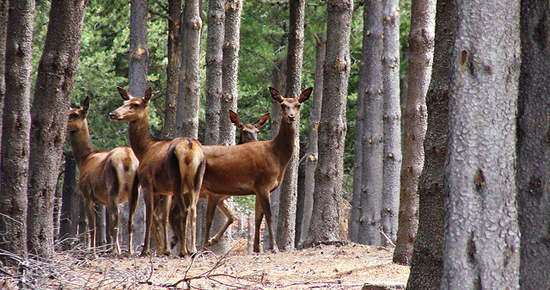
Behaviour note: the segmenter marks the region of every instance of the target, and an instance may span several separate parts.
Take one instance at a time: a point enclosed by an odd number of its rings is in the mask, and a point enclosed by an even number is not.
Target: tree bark
[[[58,171],[61,164],[62,149],[65,142],[67,115],[67,111],[70,105],[71,93],[77,69],[86,3],[86,0],[72,1],[57,0],[52,1],[45,46],[39,65],[32,108],[31,145],[28,192],[29,204],[28,227],[28,251],[42,257],[51,257],[54,251],[52,218],[54,198],[58,179]]]
[[[547,41],[550,35],[550,20],[547,9],[539,9],[548,2],[534,1],[521,1],[521,33],[522,61],[519,88],[518,111],[517,154],[517,172],[516,179],[518,191],[518,201],[519,222],[521,237],[520,285],[522,289],[550,289],[550,259],[549,237],[550,233],[550,217],[548,213],[550,209],[550,189],[548,185],[550,174],[550,168],[547,156],[550,152],[550,147],[548,131],[550,127],[550,90],[548,86],[550,79],[550,60],[548,56],[550,49]]]
[[[168,0],[168,13],[169,17],[168,22],[168,62],[166,70],[167,77],[166,82],[166,86],[164,110],[165,117],[164,118],[162,133],[164,139],[172,139],[177,137],[177,125],[176,121],[177,109],[177,99],[180,79],[179,78],[182,56],[181,50],[182,46],[181,29],[182,0]]]
[[[242,0],[228,0],[226,4],[225,32],[223,50],[222,77],[222,91],[220,124],[219,141],[224,145],[235,145],[235,140],[236,130],[230,120],[228,110],[237,111],[238,91],[237,82],[238,84],[238,61],[240,45],[240,35],[241,17],[243,6]]]
[[[419,227],[413,251],[410,274],[407,285],[407,289],[412,290],[419,289],[436,290],[440,289],[443,265],[444,223],[445,209],[443,199],[443,190],[445,163],[449,139],[448,131],[450,78],[451,60],[448,53],[452,48],[457,24],[455,11],[456,7],[456,1],[438,0],[436,6],[436,23],[434,57],[434,63],[439,64],[433,67],[431,80],[426,99],[428,114],[428,124],[424,143],[425,157],[424,167],[419,179]]]
[[[200,16],[200,6],[198,0],[186,0],[185,5],[183,18],[185,23],[185,36],[184,40],[185,52],[185,70],[183,78],[183,93],[183,103],[177,105],[183,108],[183,113],[182,122],[180,125],[180,136],[193,137],[198,138],[199,116],[200,84],[200,49],[202,24],[202,20]]]
[[[8,14],[9,0],[0,0],[0,141],[2,134],[2,125],[3,107],[5,95],[5,73],[6,67],[5,68],[6,45],[6,41],[8,22]]]
[[[30,111],[32,58],[32,42],[34,22],[35,1],[13,1],[9,7],[8,23],[6,39],[5,104],[3,115],[2,154],[0,175],[1,179],[0,188],[0,237],[2,241],[0,248],[25,259],[27,258],[27,187],[29,167],[31,115]],[[7,265],[18,265],[17,261],[2,254],[0,260]]]
[[[451,82],[449,104],[449,127],[450,137],[445,174],[445,203],[446,207],[444,261],[442,289],[474,288],[499,289],[519,289],[519,233],[517,221],[515,172],[516,154],[516,103],[520,65],[519,19],[520,5],[519,1],[458,1],[457,6],[457,30],[451,56]],[[493,14],[492,18],[476,17],[503,10],[508,12]]]
[[[131,0],[130,29],[130,49],[128,81],[129,81],[129,91],[131,95],[142,98],[148,86],[147,81],[148,70],[149,52],[147,44],[147,26],[148,4],[148,0]]]
[[[295,246],[296,220],[296,212],[298,189],[298,165],[300,148],[299,135],[299,130],[295,131],[295,142],[293,155],[287,166],[282,184],[281,183],[279,210],[276,239],[279,249],[285,251],[293,250]],[[289,20],[290,26],[288,39],[288,43],[286,85],[286,97],[292,97],[297,98],[301,94],[304,31],[305,0],[290,0],[289,11]],[[297,114],[295,123],[300,124],[300,116]]]
[[[63,185],[61,214],[59,235],[58,239],[62,241],[65,249],[70,249],[74,240],[78,235],[79,212],[80,202],[80,198],[78,194],[77,176],[76,163],[72,152],[67,152],[65,159],[65,169]]]
[[[312,243],[333,241],[340,240],[340,226],[343,171],[344,143],[346,131],[346,109],[347,87],[350,69],[350,58],[349,49],[350,31],[353,6],[353,1],[342,1],[332,0],[327,2],[327,40],[326,63],[324,71],[323,101],[320,128],[319,143],[319,159],[315,174],[316,191],[314,197],[314,204],[311,224],[309,229],[308,242]]]
[[[364,21],[363,44],[358,97],[363,102],[362,107],[363,113],[361,143],[362,148],[361,177],[361,184],[355,186],[360,188],[361,194],[358,205],[355,197],[356,204],[352,206],[352,212],[357,211],[358,220],[354,218],[351,222],[357,224],[357,236],[352,232],[351,240],[362,244],[381,245],[381,235],[379,231],[381,223],[382,197],[383,185],[381,181],[383,177],[383,138],[384,134],[383,127],[383,100],[382,96],[383,88],[382,72],[383,32],[382,21],[383,15],[381,2],[377,0],[364,2]]]
[[[435,12],[436,0],[413,0],[411,10],[411,25],[409,37],[410,52],[409,56],[408,91],[404,110],[403,129],[404,129],[402,154],[403,158],[401,174],[400,206],[396,248],[394,252],[393,261],[401,264],[410,265],[418,224],[418,208],[419,204],[418,185],[419,178],[424,164],[424,149],[423,144],[426,132],[427,122],[426,96],[429,86],[432,69],[434,46]]]
[[[399,56],[399,25],[400,21],[399,4],[398,0],[385,0],[383,6],[383,40],[384,50],[382,58],[382,70],[383,86],[382,95],[384,99],[383,111],[384,144],[383,169],[383,186],[381,220],[381,230],[388,236],[382,240],[382,244],[386,246],[396,242],[397,236],[400,186],[400,173],[402,161],[401,138],[401,112],[399,86],[399,69],[400,65]]]
[[[222,70],[225,15],[224,0],[209,0],[209,5],[207,17],[208,24],[207,45],[205,58],[206,60],[206,77],[205,81],[206,93],[205,116],[206,125],[205,134],[205,145],[219,145],[220,123],[220,119],[222,116],[221,108],[222,88]]]
[[[325,61],[326,47],[326,36],[320,35],[316,37],[316,60],[314,86],[312,105],[309,122],[309,131],[305,164],[305,175],[304,179],[305,187],[303,212],[303,216],[301,226],[300,243],[307,237],[311,221],[314,200],[313,199],[315,188],[315,171],[318,159],[318,145],[319,125],[321,118],[321,113],[323,94],[323,70]]]

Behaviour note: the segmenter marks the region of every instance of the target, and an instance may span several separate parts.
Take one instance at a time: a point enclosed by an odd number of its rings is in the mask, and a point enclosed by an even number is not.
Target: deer
[[[260,128],[263,127],[269,117],[270,113],[263,114],[256,122],[246,124],[242,122],[238,114],[231,110],[229,110],[229,117],[231,121],[240,132],[239,144],[258,141],[257,137]],[[218,209],[227,216],[227,222],[222,232],[221,230],[219,235],[209,241],[206,245],[210,246],[218,242],[226,230],[233,222],[237,218],[233,211],[229,208],[224,199],[218,201],[217,204]],[[170,222],[172,229],[176,234],[173,238],[172,243],[176,245],[178,237],[182,235],[177,233],[180,229],[173,223],[174,217],[180,214],[179,208],[174,206],[174,203],[171,207]],[[164,201],[158,200],[158,211],[157,215],[162,215],[162,211],[166,209],[164,204],[161,203]],[[154,233],[154,239],[157,244],[164,244],[161,236],[159,236],[157,230]],[[208,193],[202,190],[200,198],[204,199],[208,199]],[[225,196],[219,196],[220,199]],[[256,206],[259,207],[258,203]],[[261,208],[257,210],[261,210]]]
[[[129,237],[128,252],[133,255],[133,217],[136,209],[139,196],[138,184],[134,182],[139,161],[130,147],[118,147],[110,151],[99,151],[94,148],[91,140],[87,118],[89,106],[89,97],[86,97],[81,109],[75,108],[69,110],[67,127],[70,142],[79,171],[79,189],[84,198],[85,210],[89,226],[89,245],[95,253],[96,239],[96,225],[95,204],[100,204],[108,207],[109,223],[109,233],[112,245],[111,250],[113,254],[121,254],[119,240],[119,213],[118,204],[130,201],[130,217],[128,221],[128,229]]]
[[[141,255],[145,256],[150,254],[150,242],[155,203],[159,195],[170,196],[183,211],[176,222],[178,226],[184,230],[178,238],[180,245],[180,257],[196,253],[196,206],[199,196],[205,170],[205,158],[202,148],[202,144],[196,138],[182,137],[162,140],[154,138],[149,131],[148,108],[149,102],[153,100],[150,86],[145,92],[143,97],[135,97],[121,87],[117,87],[120,97],[124,100],[124,104],[109,114],[111,121],[123,121],[128,122],[129,141],[130,145],[140,162],[137,172],[137,178],[145,192],[144,197],[146,208],[146,226],[144,246]],[[162,248],[167,256],[171,253],[168,243],[168,218],[169,210],[165,210],[162,218],[164,241]],[[190,247],[188,249],[186,240],[188,229],[191,233]]]
[[[295,144],[295,135],[297,128],[296,120],[299,115],[301,104],[309,99],[313,88],[309,88],[303,91],[298,98],[291,97],[283,98],[277,89],[270,87],[269,90],[273,99],[281,105],[281,122],[277,136],[273,139],[266,141],[259,141],[246,143],[233,146],[203,146],[203,150],[206,157],[206,167],[201,190],[201,197],[207,197],[206,219],[203,248],[216,243],[234,220],[224,200],[231,196],[250,195],[256,195],[255,216],[255,223],[254,252],[260,252],[260,226],[265,214],[268,231],[269,245],[272,252],[278,252],[278,248],[275,242],[272,215],[270,205],[270,193],[279,187],[282,182],[286,168],[293,154]],[[214,213],[216,206],[228,217],[226,224],[221,228],[213,239],[209,239]]]

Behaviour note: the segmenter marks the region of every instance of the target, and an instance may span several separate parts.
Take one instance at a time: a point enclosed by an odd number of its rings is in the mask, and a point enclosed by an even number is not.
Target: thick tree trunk
[[[220,121],[220,117],[227,117],[222,115],[221,109],[222,87],[222,70],[225,15],[225,0],[209,0],[209,4],[207,18],[208,29],[206,55],[206,77],[205,81],[206,93],[205,116],[206,125],[205,134],[205,145],[219,145]]]
[[[383,6],[383,38],[384,50],[382,60],[382,68],[383,88],[382,95],[384,99],[383,113],[384,129],[383,185],[381,220],[381,229],[387,236],[382,241],[382,245],[388,245],[395,242],[397,238],[398,217],[400,189],[400,174],[402,161],[401,142],[401,112],[399,86],[399,69],[400,65],[399,58],[399,25],[400,21],[399,4],[398,0],[385,0]],[[387,241],[388,237],[391,241]]]
[[[409,37],[410,51],[409,57],[408,90],[404,110],[403,125],[404,129],[403,140],[403,161],[401,171],[401,180],[399,222],[396,247],[393,259],[396,263],[410,265],[418,224],[418,209],[419,203],[418,182],[424,163],[424,149],[423,144],[426,132],[427,122],[426,96],[429,86],[432,69],[434,46],[435,12],[436,0],[413,0],[411,10],[411,28]]]
[[[548,85],[550,81],[550,46],[547,41],[550,36],[550,20],[547,9],[539,9],[548,2],[534,1],[521,1],[521,32],[522,62],[519,89],[518,114],[517,151],[518,155],[516,180],[518,191],[518,200],[519,223],[521,234],[521,248],[520,285],[522,289],[550,289],[550,251],[548,239],[550,235],[550,188],[547,183],[550,178],[550,166],[549,161],[550,147],[548,131],[550,127],[550,89]]]
[[[28,227],[28,251],[43,257],[49,257],[54,253],[52,217],[54,197],[58,179],[58,171],[61,164],[62,148],[65,141],[67,116],[66,114],[70,104],[72,88],[77,70],[85,10],[86,0],[73,1],[58,0],[52,1],[47,35],[44,50],[39,65],[32,108],[31,147],[28,190],[29,204]]]
[[[279,214],[278,218],[276,239],[279,249],[285,251],[293,250],[295,245],[296,221],[296,210],[298,190],[298,167],[300,147],[299,136],[299,130],[295,131],[295,142],[293,155],[287,166],[281,187],[280,192]],[[304,32],[304,20],[305,0],[290,0],[289,11],[290,14],[289,19],[290,26],[288,39],[289,39],[287,63],[286,86],[286,97],[291,97],[298,98],[301,92]],[[295,122],[300,124],[300,116],[298,115]]]
[[[200,84],[200,49],[202,24],[202,20],[200,16],[200,9],[199,0],[186,0],[185,5],[183,18],[185,23],[185,36],[184,40],[185,52],[185,70],[183,78],[183,93],[183,103],[177,105],[183,108],[183,114],[182,123],[178,125],[181,127],[180,132],[180,136],[194,137],[198,138],[199,116]]]
[[[10,6],[6,39],[6,53],[5,90],[6,94],[4,100],[3,125],[0,179],[0,237],[2,241],[0,248],[25,259],[27,255],[27,187],[29,167],[30,141],[29,136],[31,125],[30,103],[32,62],[32,42],[34,22],[35,1],[13,1]],[[2,254],[0,260],[7,265],[18,265],[17,261]]]
[[[8,22],[8,14],[9,0],[0,0],[0,141],[2,134],[2,125],[3,107],[5,95],[5,73],[6,67],[5,68],[6,45],[6,41]]]
[[[457,23],[456,36],[451,55],[451,83],[449,103],[449,126],[450,138],[445,177],[445,202],[447,211],[445,225],[444,266],[442,280],[442,289],[474,288],[499,289],[519,289],[519,231],[517,221],[515,172],[516,154],[516,103],[520,62],[519,18],[520,6],[518,1],[467,1],[457,3]],[[508,12],[495,14],[490,18],[476,17],[503,10]]]
[[[455,1],[438,0],[436,8],[436,25],[434,55],[434,63],[439,64],[433,68],[430,86],[426,98],[428,114],[428,124],[424,143],[425,157],[425,164],[419,179],[419,227],[413,251],[410,276],[407,285],[407,289],[412,290],[418,289],[435,290],[440,289],[443,265],[443,249],[444,239],[443,235],[445,210],[443,199],[443,187],[446,155],[449,139],[448,131],[450,78],[451,60],[448,53],[452,48],[457,24],[455,11],[456,5]]]
[[[352,211],[358,211],[358,220],[352,219],[351,223],[357,223],[357,236],[355,241],[362,244],[381,245],[381,235],[379,231],[381,223],[382,197],[383,185],[381,181],[383,177],[383,99],[381,95],[383,91],[382,68],[383,37],[382,18],[382,3],[378,1],[366,1],[364,8],[364,24],[362,57],[358,97],[363,103],[362,137],[361,188],[361,196],[358,204],[352,205]]]
[[[163,138],[170,139],[177,137],[177,125],[176,121],[177,107],[177,98],[179,90],[179,75],[182,57],[181,50],[182,45],[181,30],[182,0],[168,0],[168,13],[169,17],[168,22],[168,62],[166,70],[167,77],[166,84],[164,111],[165,116],[163,125],[162,134]]]
[[[344,145],[346,130],[346,110],[347,88],[350,69],[350,61],[349,46],[351,19],[353,8],[353,1],[327,1],[328,16],[327,21],[327,47],[324,74],[323,100],[319,140],[319,159],[317,168],[315,172],[315,182],[316,186],[312,218],[307,240],[309,243],[326,242],[340,240],[340,226],[343,171]]]
[[[323,94],[323,70],[325,61],[326,47],[326,39],[323,35],[316,36],[316,62],[312,108],[309,121],[309,132],[305,163],[305,178],[304,176],[305,189],[303,206],[302,210],[303,214],[301,226],[300,243],[307,237],[311,221],[314,200],[313,199],[315,187],[315,171],[318,159],[318,144],[319,126],[321,118],[321,114]]]
[[[142,97],[147,89],[147,81],[148,69],[149,53],[147,43],[147,26],[148,4],[148,0],[131,0],[130,29],[130,41],[129,74],[128,78],[129,84],[129,92],[134,96]]]

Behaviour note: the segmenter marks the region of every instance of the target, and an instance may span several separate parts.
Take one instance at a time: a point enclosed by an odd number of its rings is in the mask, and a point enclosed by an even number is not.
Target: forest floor
[[[96,257],[88,252],[74,250],[58,253],[50,261],[42,262],[32,260],[20,271],[6,267],[0,268],[0,289],[17,289],[21,288],[42,289],[249,289],[361,289],[365,282],[382,281],[407,282],[410,267],[392,263],[393,248],[369,246],[351,243],[345,243],[341,245],[322,245],[311,248],[289,252],[253,254],[247,253],[247,240],[237,238],[228,254],[221,256],[210,253],[204,253],[185,258],[158,256],[153,255],[149,257],[101,255]]]

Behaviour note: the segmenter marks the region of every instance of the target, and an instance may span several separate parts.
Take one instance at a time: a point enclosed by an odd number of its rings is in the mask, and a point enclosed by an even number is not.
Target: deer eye
[[[131,104],[130,107],[134,109],[139,107],[139,105],[137,104]]]
[[[77,118],[78,116],[78,114],[74,113],[72,114],[70,114],[69,117],[72,118]]]

